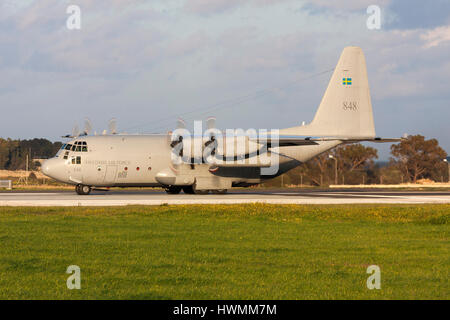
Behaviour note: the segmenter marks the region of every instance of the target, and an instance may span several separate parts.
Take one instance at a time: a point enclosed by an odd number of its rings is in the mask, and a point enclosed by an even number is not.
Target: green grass
[[[312,206],[255,204],[251,205],[182,206],[91,208],[0,208],[0,299],[430,299],[450,299],[449,273],[450,259],[449,227],[450,205],[357,205]],[[70,265],[77,265],[81,267],[82,290],[67,290],[65,269]],[[381,267],[381,290],[366,289],[367,267],[373,264]]]

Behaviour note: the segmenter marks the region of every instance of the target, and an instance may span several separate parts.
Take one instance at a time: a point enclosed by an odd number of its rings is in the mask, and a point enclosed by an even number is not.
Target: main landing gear
[[[179,186],[168,186],[170,187],[166,188],[166,192],[169,194],[178,194],[181,192],[182,188]]]
[[[207,194],[210,192],[214,194],[226,194],[227,190],[226,189],[214,190],[197,190],[192,186],[182,186],[184,187],[178,186],[170,186],[165,189],[168,194],[179,194],[182,189],[185,194],[197,194],[202,195]]]
[[[75,190],[78,195],[89,195],[91,191],[91,187],[86,185],[84,185],[78,184],[80,185],[76,185]]]

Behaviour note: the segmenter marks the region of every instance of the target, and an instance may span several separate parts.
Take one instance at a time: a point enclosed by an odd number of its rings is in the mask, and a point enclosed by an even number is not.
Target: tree
[[[330,183],[329,180],[329,175],[327,174],[329,170],[329,154],[330,153],[326,152],[312,159],[301,165],[300,169],[302,174],[304,174],[312,185],[319,186],[325,185]]]
[[[26,168],[26,160],[28,154],[29,168],[32,169],[36,167],[32,161],[33,157],[44,158],[49,158],[55,155],[55,154],[60,148],[62,144],[61,142],[57,142],[53,143],[45,139],[20,140],[4,139],[0,139],[0,169],[14,170]]]
[[[373,165],[374,159],[378,158],[377,150],[371,147],[366,147],[359,143],[344,146],[336,149],[335,155],[341,162],[343,166],[346,170],[350,172],[364,167]]]
[[[435,139],[425,140],[425,136],[419,135],[410,136],[398,144],[396,144],[391,146],[391,154],[394,156],[391,159],[391,164],[397,167],[407,178],[415,184],[419,178],[427,178],[435,180],[439,177],[440,173],[444,172],[444,164],[443,159],[447,156],[446,152],[440,147],[438,141]]]
[[[374,159],[378,159],[378,154],[377,150],[371,147],[366,147],[360,143],[354,144],[344,145],[335,149],[334,156],[338,161],[338,166],[341,177],[345,176],[346,183],[354,184],[358,184],[367,179],[367,172],[373,169],[374,165]]]

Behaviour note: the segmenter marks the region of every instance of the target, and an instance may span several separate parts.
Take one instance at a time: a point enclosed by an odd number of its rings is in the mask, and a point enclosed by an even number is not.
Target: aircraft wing
[[[344,143],[370,142],[381,143],[396,142],[400,142],[406,138],[383,138],[379,137],[371,138],[349,138],[333,137],[319,138],[295,136],[279,136],[278,139],[270,137],[258,137],[253,140],[261,144],[266,144],[270,147],[272,145],[277,145],[277,139],[278,141],[278,146],[282,147],[285,146],[293,146],[312,145],[316,145],[323,141],[336,141],[338,140]]]

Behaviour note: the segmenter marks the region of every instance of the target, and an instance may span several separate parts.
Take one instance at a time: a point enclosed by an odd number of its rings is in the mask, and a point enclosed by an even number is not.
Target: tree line
[[[52,142],[46,139],[17,140],[0,138],[0,169],[7,170],[24,170],[27,166],[27,156],[28,158],[28,169],[33,170],[40,166],[31,159],[37,158],[48,158],[53,157],[62,146],[62,142]]]
[[[311,160],[275,179],[263,184],[267,186],[305,185],[318,186],[325,186],[337,184],[383,184],[414,183],[421,179],[427,179],[439,182],[447,182],[449,178],[448,162],[444,162],[448,154],[440,147],[436,139],[426,139],[421,135],[415,135],[391,146],[391,157],[389,161],[384,163],[374,161],[378,158],[378,151],[371,147],[367,147],[359,143],[342,145]]]

